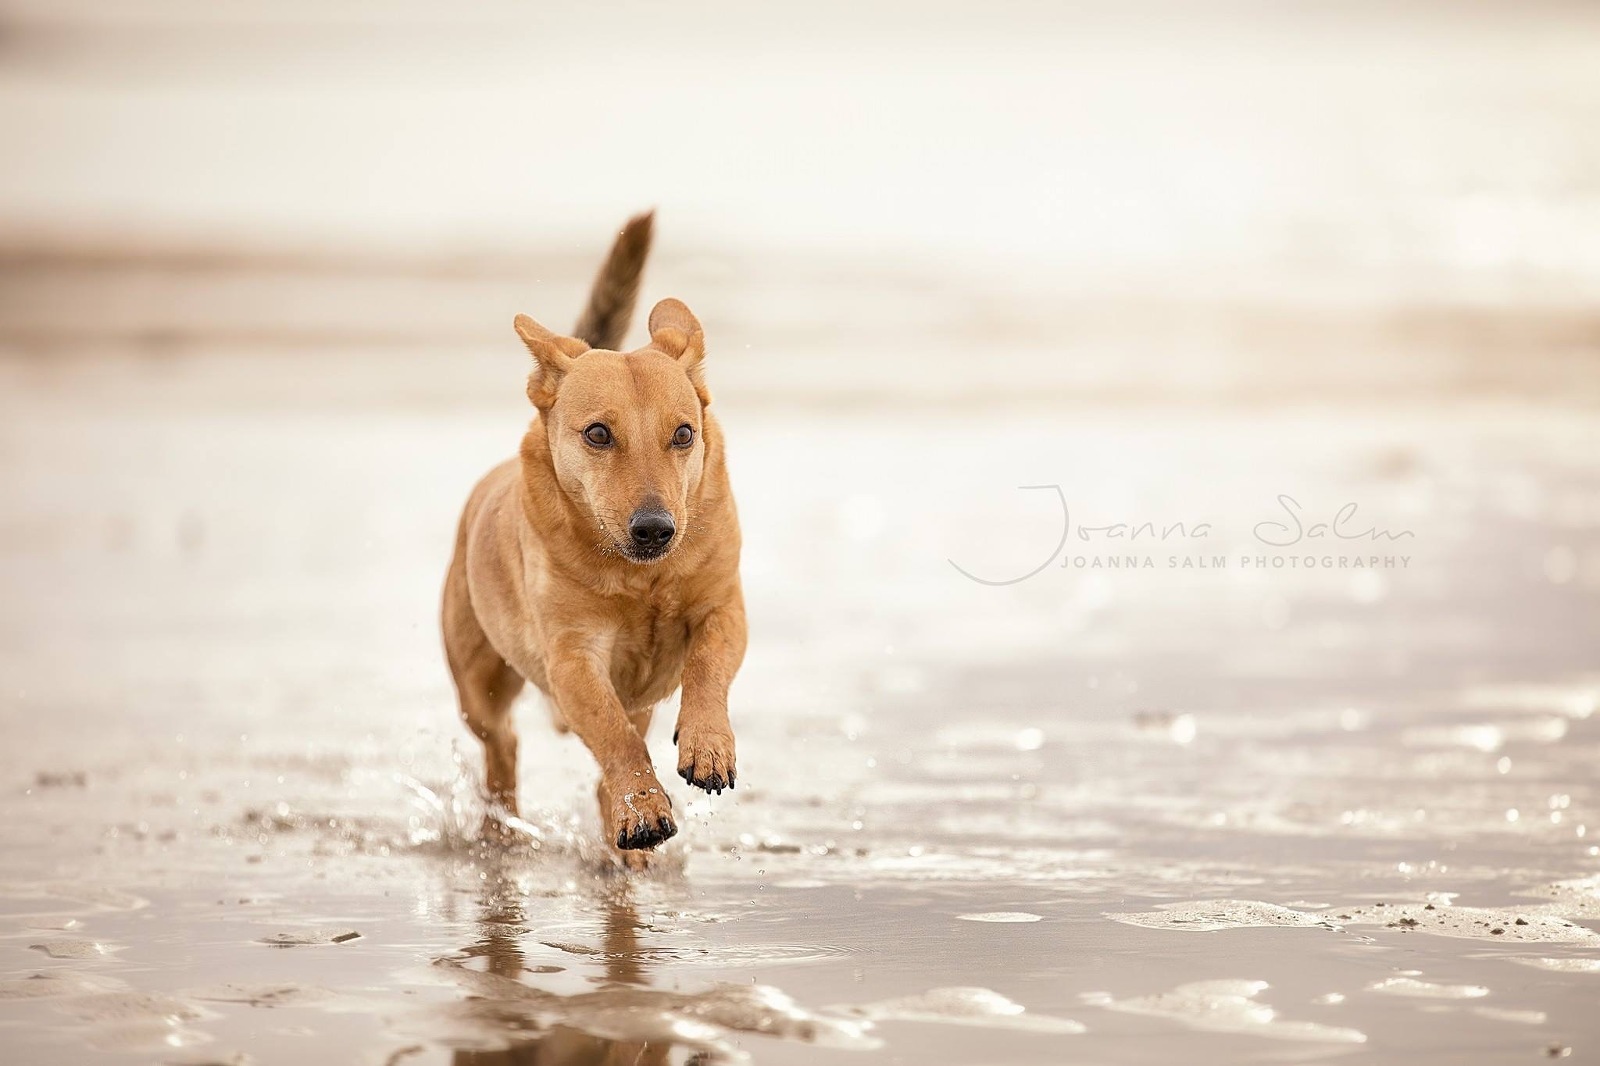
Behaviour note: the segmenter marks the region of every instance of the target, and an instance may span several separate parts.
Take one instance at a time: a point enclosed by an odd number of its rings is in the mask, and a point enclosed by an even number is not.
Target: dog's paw
[[[683,725],[675,736],[679,754],[678,773],[685,781],[708,792],[721,793],[724,788],[734,788],[736,780],[735,741],[731,731]]]
[[[641,785],[619,793],[611,811],[614,845],[624,851],[653,848],[673,837],[678,829],[672,817],[670,799],[652,777],[649,785]]]

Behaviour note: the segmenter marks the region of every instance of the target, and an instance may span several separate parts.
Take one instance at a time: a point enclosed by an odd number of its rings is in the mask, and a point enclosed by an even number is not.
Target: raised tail
[[[595,348],[614,350],[619,349],[626,335],[637,299],[643,269],[651,246],[653,229],[653,210],[630,218],[620,232],[593,283],[587,305],[572,334]]]

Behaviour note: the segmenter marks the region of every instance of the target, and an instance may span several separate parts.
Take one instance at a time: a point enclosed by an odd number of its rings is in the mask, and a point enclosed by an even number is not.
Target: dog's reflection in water
[[[457,1050],[452,1060],[454,1066],[636,1066],[666,1064],[673,1046],[670,1042],[624,1039],[596,1035],[570,1026],[556,1024],[537,1037],[497,1051]],[[480,901],[479,939],[463,953],[486,960],[489,976],[521,984],[528,971],[521,938],[527,934],[523,900],[494,893]],[[639,956],[636,911],[625,889],[605,900],[606,924],[601,954],[606,964],[600,991],[581,998],[590,999],[605,995],[605,991],[647,988],[648,970]],[[545,1001],[548,995],[524,984],[526,1000]],[[699,1066],[711,1060],[698,1053],[687,1058],[685,1066]]]

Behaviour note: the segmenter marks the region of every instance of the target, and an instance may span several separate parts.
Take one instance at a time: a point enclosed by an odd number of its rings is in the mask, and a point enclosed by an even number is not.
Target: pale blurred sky
[[[513,249],[535,242],[587,248],[631,210],[656,204],[679,242],[707,247],[933,259],[973,268],[1030,260],[1070,274],[1193,275],[1197,270],[1377,272],[1565,299],[1600,289],[1600,5],[1476,4],[809,4],[800,9],[727,3],[579,5],[396,3],[8,0],[0,8],[0,222],[15,240],[438,250]]]

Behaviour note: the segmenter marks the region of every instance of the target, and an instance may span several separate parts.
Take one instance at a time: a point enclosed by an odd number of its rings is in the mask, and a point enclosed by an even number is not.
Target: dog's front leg
[[[589,642],[576,640],[557,647],[548,668],[551,693],[568,725],[592,753],[601,771],[600,794],[607,831],[615,846],[624,850],[653,848],[677,833],[666,789],[656,778],[644,739],[629,721],[611,683],[606,663]]]
[[[681,704],[674,739],[678,746],[678,774],[687,782],[702,789],[720,793],[724,787],[733,788],[736,780],[735,741],[728,713],[728,690],[743,658],[746,646],[746,621],[741,597],[736,586],[729,601],[712,610],[692,632],[683,675]]]

